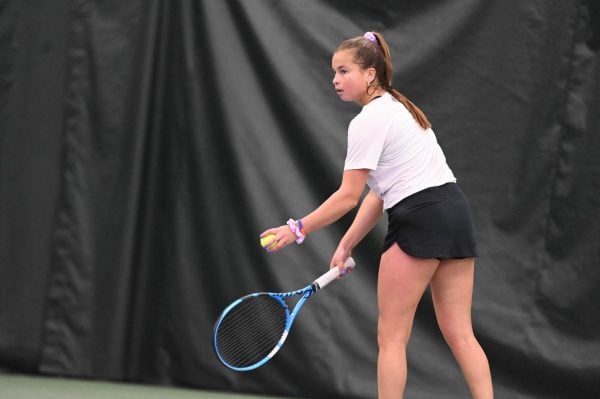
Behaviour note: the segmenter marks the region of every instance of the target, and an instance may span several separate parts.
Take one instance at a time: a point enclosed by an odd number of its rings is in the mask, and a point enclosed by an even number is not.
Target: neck
[[[377,89],[379,90],[376,90],[372,93],[368,95],[365,96],[364,100],[360,102],[360,105],[363,106],[367,105],[369,103],[375,99],[381,97],[386,91],[382,89]]]

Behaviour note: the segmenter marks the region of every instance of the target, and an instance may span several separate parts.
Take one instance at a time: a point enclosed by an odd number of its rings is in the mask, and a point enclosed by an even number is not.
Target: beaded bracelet
[[[287,224],[291,231],[295,234],[296,238],[296,242],[297,244],[301,244],[305,239],[305,235],[303,234],[301,230],[302,228],[302,224],[301,220],[296,221],[292,219],[287,220]]]

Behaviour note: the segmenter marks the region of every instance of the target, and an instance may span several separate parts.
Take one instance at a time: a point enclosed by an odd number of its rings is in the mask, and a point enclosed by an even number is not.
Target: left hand
[[[296,236],[287,225],[284,225],[266,230],[262,233],[260,235],[261,238],[271,234],[275,235],[274,242],[275,240],[275,244],[271,246],[266,250],[270,253],[277,252],[282,249],[286,246],[292,243],[296,243]]]

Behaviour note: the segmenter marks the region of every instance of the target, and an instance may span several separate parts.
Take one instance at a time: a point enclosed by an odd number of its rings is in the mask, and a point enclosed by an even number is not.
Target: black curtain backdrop
[[[472,205],[479,244],[473,314],[475,330],[489,356],[498,398],[597,398],[600,394],[600,237],[600,8],[595,0],[477,1],[213,0],[0,0],[0,368],[5,371],[151,383],[307,398],[376,398],[376,281],[379,250],[385,230],[384,219],[356,250],[357,271],[313,298],[303,310],[284,349],[269,364],[251,373],[233,373],[218,363],[211,347],[212,325],[223,307],[240,295],[261,290],[283,291],[299,288],[326,270],[330,257],[353,214],[309,237],[306,243],[269,256],[257,245],[260,231],[308,213],[338,187],[345,154],[346,126],[359,107],[340,102],[331,87],[330,57],[342,39],[380,30],[390,42],[395,69],[394,84],[427,112],[450,163]],[[465,398],[469,395],[458,368],[437,329],[428,294],[420,304],[409,349],[408,398]]]

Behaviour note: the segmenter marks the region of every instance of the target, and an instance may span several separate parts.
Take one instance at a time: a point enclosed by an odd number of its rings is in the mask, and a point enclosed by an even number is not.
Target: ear
[[[376,77],[376,72],[375,68],[371,67],[367,69],[367,78],[369,82],[371,82],[375,81]]]

